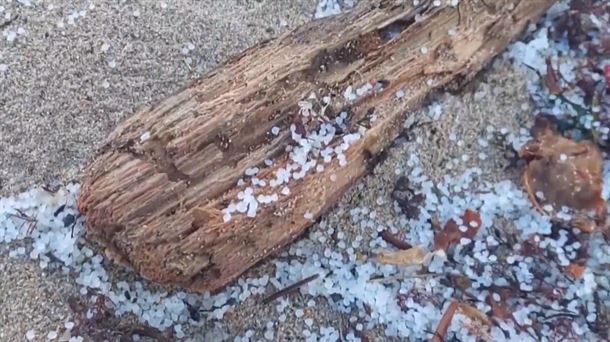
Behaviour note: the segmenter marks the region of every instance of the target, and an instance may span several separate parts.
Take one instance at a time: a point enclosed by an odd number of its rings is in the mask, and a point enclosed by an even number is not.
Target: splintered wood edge
[[[509,1],[492,8],[479,1],[460,2],[460,10],[448,8],[429,8],[415,19],[416,9],[402,5],[371,7],[369,2],[363,2],[353,11],[335,18],[306,25],[277,39],[251,48],[172,97],[138,113],[120,125],[88,169],[78,207],[87,216],[88,235],[106,246],[108,256],[133,267],[146,278],[164,284],[174,284],[196,291],[218,291],[260,260],[297,238],[313,221],[329,209],[354,182],[367,173],[368,165],[399,133],[408,112],[416,108],[428,94],[460,77],[470,78],[552,5],[553,0]],[[335,114],[346,108],[350,111],[349,126],[355,130],[373,111],[377,118],[347,152],[348,165],[341,168],[335,160],[319,173],[310,173],[303,179],[289,182],[291,193],[272,205],[262,205],[255,217],[235,216],[228,222],[223,222],[222,211],[240,190],[235,184],[247,168],[261,164],[266,159],[274,159],[274,165],[261,171],[260,179],[289,162],[284,149],[291,142],[287,127],[298,117],[298,102],[313,92],[321,97],[330,93],[339,94],[329,110]],[[384,89],[348,104],[340,99],[347,85],[359,86],[370,80],[386,82]],[[319,72],[326,59],[351,51],[343,65],[329,65],[324,72]],[[268,133],[272,126],[282,126],[282,132],[271,140]],[[396,37],[385,39],[391,28],[400,31]],[[406,94],[401,100],[394,96],[399,89]]]

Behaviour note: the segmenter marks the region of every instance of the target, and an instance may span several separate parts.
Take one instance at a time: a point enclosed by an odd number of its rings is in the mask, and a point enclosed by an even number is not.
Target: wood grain
[[[407,115],[431,92],[456,80],[471,78],[551,5],[553,0],[460,1],[460,7],[435,7],[428,1],[414,9],[410,1],[378,1],[363,1],[351,12],[330,19],[312,22],[271,41],[261,43],[245,51],[171,97],[139,112],[124,122],[114,131],[87,170],[78,208],[86,214],[88,236],[104,245],[108,255],[116,261],[132,267],[145,277],[159,283],[177,285],[195,291],[218,291],[260,260],[298,237],[313,221],[304,217],[306,212],[312,213],[315,219],[331,208],[346,190],[367,172],[367,166],[398,134]],[[225,224],[222,211],[241,189],[236,184],[248,167],[261,166],[266,159],[274,159],[274,166],[262,168],[258,178],[272,178],[274,171],[288,163],[286,148],[292,142],[288,126],[300,120],[298,103],[312,94],[334,98],[327,112],[331,117],[344,110],[349,112],[349,130],[362,132],[364,136],[347,150],[348,165],[342,168],[337,161],[327,164],[324,172],[308,174],[304,179],[289,182],[291,193],[272,205],[261,206],[256,217],[235,216]],[[366,95],[350,103],[342,96],[348,85],[357,88],[367,82],[381,82],[383,89]],[[277,137],[269,132],[274,125],[282,129]],[[400,89],[406,94],[400,99],[395,95]]]

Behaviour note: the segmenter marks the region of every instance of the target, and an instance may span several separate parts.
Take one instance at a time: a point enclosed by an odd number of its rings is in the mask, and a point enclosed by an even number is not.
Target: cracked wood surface
[[[416,8],[399,0],[363,1],[349,13],[305,25],[274,40],[259,44],[245,51],[171,97],[139,112],[124,122],[112,133],[87,170],[79,205],[80,210],[87,215],[87,235],[104,246],[109,257],[133,268],[146,278],[159,283],[177,285],[197,292],[218,291],[260,260],[298,237],[314,221],[303,218],[308,211],[316,218],[332,207],[349,186],[365,174],[369,166],[399,133],[408,112],[416,108],[427,95],[453,81],[471,78],[545,12],[554,0],[461,1],[458,8],[433,7],[428,0]],[[262,168],[257,178],[270,180],[276,170],[289,162],[285,148],[291,141],[289,126],[299,120],[298,102],[312,94],[334,98],[328,111],[332,117],[343,110],[350,112],[348,126],[353,131],[360,130],[364,135],[346,151],[348,165],[343,167],[335,160],[319,173],[309,173],[302,179],[289,181],[291,193],[272,204],[260,206],[256,217],[235,216],[225,224],[222,211],[241,189],[236,184],[248,167],[263,165],[264,159],[274,159],[274,166]],[[342,94],[348,86],[358,87],[367,82],[381,82],[384,88],[347,103]],[[277,136],[269,133],[274,125],[282,129]],[[400,89],[406,94],[401,100],[394,96]],[[377,120],[368,120],[373,112]]]

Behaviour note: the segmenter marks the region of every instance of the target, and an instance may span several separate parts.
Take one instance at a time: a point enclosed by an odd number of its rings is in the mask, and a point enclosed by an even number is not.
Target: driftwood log
[[[256,263],[296,238],[318,217],[334,205],[347,188],[367,172],[368,167],[399,133],[408,112],[416,108],[427,95],[453,81],[471,78],[548,9],[554,0],[461,0],[458,7],[435,6],[432,1],[420,1],[421,5],[413,6],[413,1],[389,0],[363,1],[354,10],[340,16],[307,24],[274,40],[258,44],[235,57],[175,95],[130,117],[114,131],[87,170],[79,205],[80,210],[86,215],[88,236],[105,247],[107,255],[117,262],[131,266],[146,278],[159,283],[177,285],[195,291],[218,291]],[[259,206],[255,217],[235,213],[227,223],[223,211],[245,188],[237,184],[249,167],[259,166],[258,179],[269,181],[279,168],[285,168],[290,161],[286,147],[293,144],[290,126],[302,127],[299,103],[313,94],[319,99],[330,95],[331,103],[325,114],[331,120],[342,111],[348,112],[347,130],[363,134],[346,152],[347,164],[343,166],[335,159],[320,172],[310,172],[301,179],[291,179],[288,184],[290,195],[281,194],[276,202]],[[356,89],[367,83],[376,86],[356,99],[347,100],[344,94],[349,85]],[[280,192],[268,186],[254,188],[254,195]],[[341,143],[340,133],[330,145]],[[273,159],[273,166],[265,166],[264,160]],[[309,128],[317,121],[308,121]]]

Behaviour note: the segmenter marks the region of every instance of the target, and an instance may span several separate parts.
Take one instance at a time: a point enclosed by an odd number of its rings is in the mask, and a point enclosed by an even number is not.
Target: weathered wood
[[[87,217],[88,235],[105,246],[107,254],[115,260],[131,266],[147,278],[159,283],[174,284],[196,291],[219,290],[261,259],[298,237],[312,221],[305,213],[311,213],[315,219],[331,207],[351,184],[366,173],[368,164],[398,135],[408,111],[413,110],[430,92],[459,78],[470,78],[545,11],[554,0],[461,1],[458,8],[433,6],[430,0],[414,9],[411,1],[363,1],[350,13],[305,25],[275,40],[260,44],[242,53],[172,97],[139,112],[118,127],[88,169],[79,205]],[[302,179],[289,181],[290,195],[281,195],[276,203],[260,206],[255,218],[235,214],[230,221],[224,223],[222,211],[243,187],[235,185],[248,167],[263,165],[257,178],[270,180],[277,169],[290,163],[285,149],[291,142],[290,125],[301,120],[298,103],[313,93],[319,98],[332,94],[333,99],[327,114],[331,117],[345,109],[350,113],[348,126],[353,131],[360,130],[364,135],[346,151],[348,166],[341,167],[336,160],[326,165],[323,172],[310,172]],[[356,89],[367,82],[380,82],[382,89],[365,95],[350,103],[342,97],[349,85]],[[268,187],[255,189],[255,193],[280,192]],[[264,167],[265,159],[274,159],[273,167]],[[278,136],[269,132],[275,126],[282,128]],[[400,99],[395,95],[400,89],[405,95]]]

